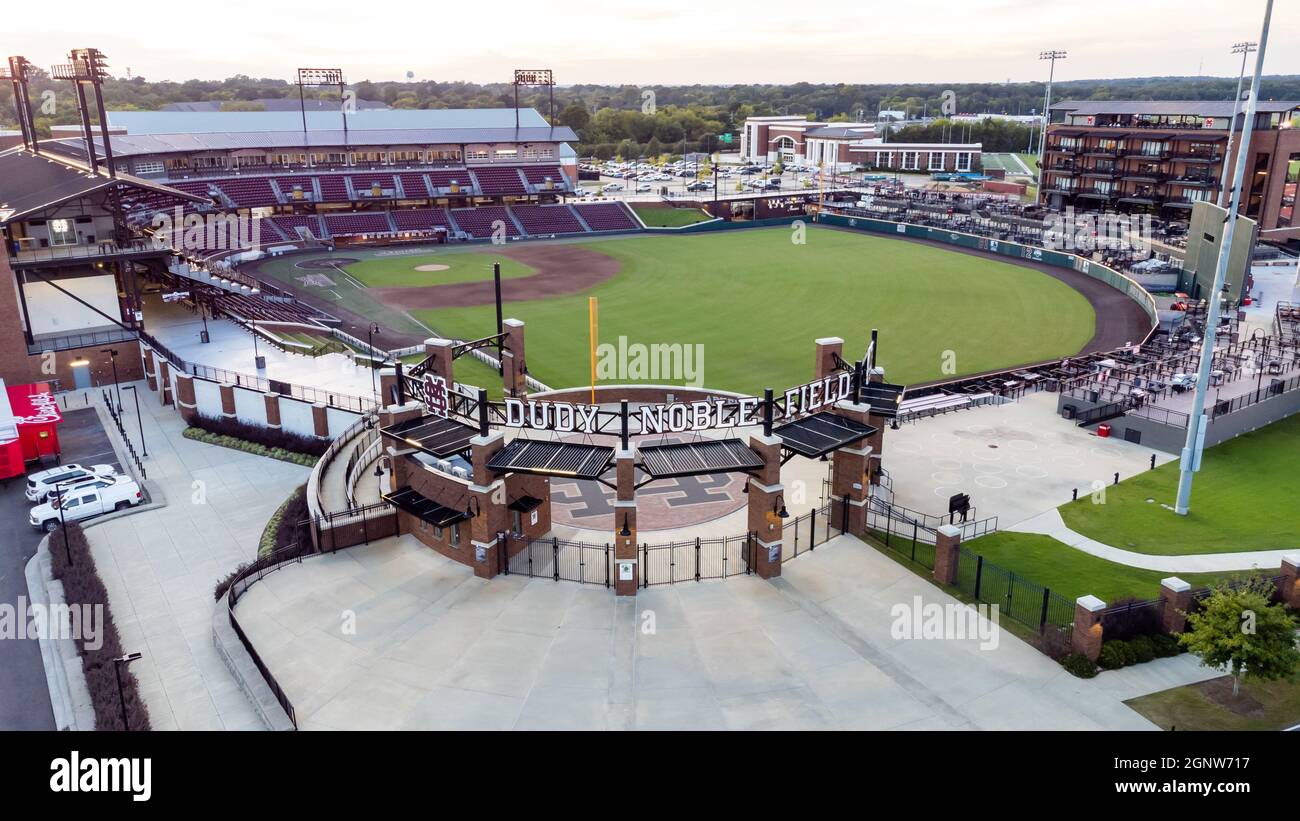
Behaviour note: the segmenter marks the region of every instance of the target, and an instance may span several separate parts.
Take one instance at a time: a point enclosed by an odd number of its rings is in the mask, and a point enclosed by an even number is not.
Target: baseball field
[[[1097,317],[1087,298],[1064,282],[1033,268],[919,243],[812,226],[801,236],[786,227],[678,236],[639,236],[598,240],[521,243],[405,253],[351,249],[263,262],[259,270],[302,293],[305,300],[345,316],[380,322],[406,344],[429,329],[448,337],[472,339],[493,333],[495,321],[490,265],[502,263],[505,314],[527,322],[527,363],[531,375],[556,388],[589,382],[588,296],[598,297],[600,341],[620,350],[639,344],[692,346],[702,357],[691,373],[652,373],[651,377],[601,380],[611,382],[687,383],[747,392],[799,384],[812,376],[814,338],[844,337],[846,356],[860,357],[873,327],[880,329],[880,361],[891,381],[910,383],[1007,367],[1075,353],[1093,339]]]

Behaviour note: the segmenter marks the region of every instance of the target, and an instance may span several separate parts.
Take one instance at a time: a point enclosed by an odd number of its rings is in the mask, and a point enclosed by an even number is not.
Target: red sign
[[[47,382],[27,385],[8,387],[7,392],[15,423],[20,426],[29,425],[58,424],[63,420],[57,402],[51,394]]]

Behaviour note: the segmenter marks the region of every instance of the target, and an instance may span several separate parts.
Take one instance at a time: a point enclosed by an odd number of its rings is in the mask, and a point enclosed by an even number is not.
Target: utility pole
[[[1188,515],[1194,472],[1199,470],[1208,420],[1204,409],[1213,359],[1222,295],[1241,202],[1241,192],[1249,148],[1249,140],[1243,139],[1239,141],[1227,217],[1217,262],[1214,284],[1208,297],[1206,323],[1202,339],[1201,358],[1185,443],[1180,459],[1180,476],[1175,512],[1179,515]],[[1244,123],[1249,124],[1254,119],[1274,0],[1267,0],[1265,13],[1252,82],[1247,103]]]
[[[1228,160],[1231,153],[1236,121],[1240,109],[1241,91],[1248,54],[1255,51],[1259,44],[1249,41],[1237,42],[1232,46],[1231,53],[1242,55],[1242,62],[1234,102],[1233,110],[1228,137],[1223,156],[1219,185],[1219,192],[1215,203],[1222,207],[1226,193],[1227,174],[1229,165]],[[1243,139],[1249,140],[1247,126],[1243,122]]]
[[[1054,68],[1056,60],[1067,58],[1067,52],[1063,50],[1049,50],[1040,52],[1039,59],[1050,61],[1049,78],[1046,86],[1044,107],[1042,115],[1042,124],[1039,136],[1038,157],[1038,172],[1037,188],[1041,196],[1043,176],[1043,160],[1045,148],[1045,138],[1050,116],[1051,94],[1054,77]]]

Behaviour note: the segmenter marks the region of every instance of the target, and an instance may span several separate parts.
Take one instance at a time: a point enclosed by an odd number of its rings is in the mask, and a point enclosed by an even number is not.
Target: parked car
[[[1170,387],[1174,392],[1179,393],[1194,389],[1198,380],[1198,374],[1176,373],[1171,380]]]
[[[608,183],[602,187],[602,191],[606,192],[610,192],[619,191],[623,190],[623,185],[618,183]]]
[[[29,516],[31,527],[49,532],[57,530],[62,521],[79,521],[106,513],[124,509],[141,504],[144,498],[139,484],[127,476],[118,476],[103,487],[68,488],[63,498],[50,500],[33,508]]]
[[[35,502],[45,501],[52,487],[58,484],[99,476],[112,476],[118,472],[112,465],[100,465],[84,466],[77,464],[67,464],[29,475],[25,495],[28,501]]]
[[[685,187],[687,191],[706,191],[711,189],[712,185],[708,183],[698,181],[689,184]]]

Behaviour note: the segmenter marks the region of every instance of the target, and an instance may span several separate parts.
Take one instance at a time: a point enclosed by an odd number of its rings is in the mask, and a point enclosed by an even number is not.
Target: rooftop
[[[1193,100],[1131,101],[1097,101],[1066,100],[1052,104],[1052,110],[1079,116],[1096,115],[1188,115],[1208,117],[1230,117],[1234,112],[1234,101]],[[1261,113],[1284,113],[1300,107],[1300,101],[1259,101],[1256,109]]]

